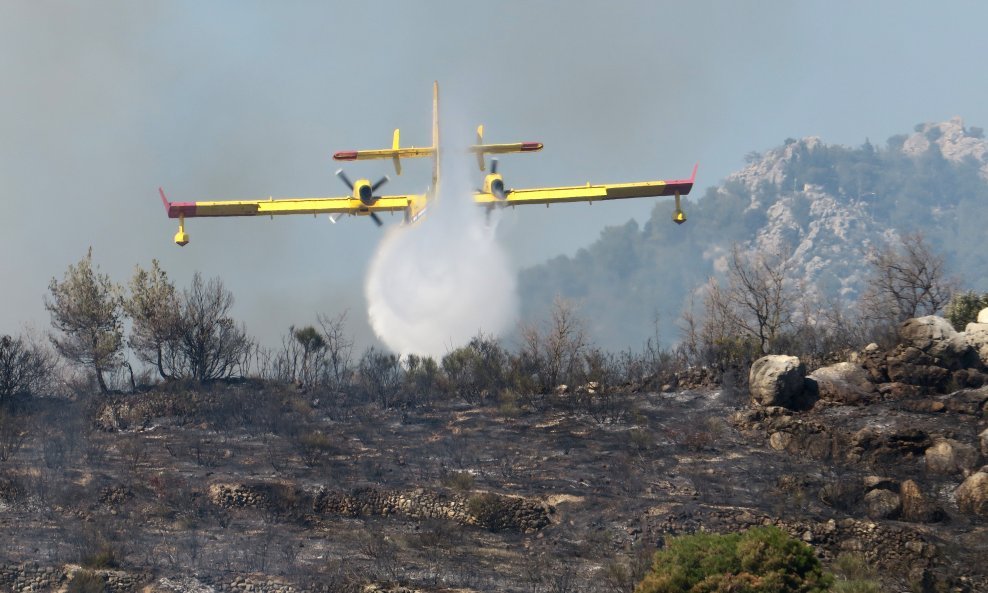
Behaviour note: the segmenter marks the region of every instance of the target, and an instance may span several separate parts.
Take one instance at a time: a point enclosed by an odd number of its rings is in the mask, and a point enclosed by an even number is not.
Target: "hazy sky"
[[[700,161],[697,194],[743,164],[745,153],[775,146],[788,137],[820,135],[825,141],[855,145],[910,131],[915,123],[963,116],[969,125],[988,126],[988,82],[981,63],[988,52],[988,4],[981,2],[871,1],[585,1],[203,2],[3,0],[0,14],[0,333],[19,332],[25,323],[48,329],[42,298],[52,277],[59,277],[92,246],[96,263],[119,283],[156,257],[181,287],[195,271],[222,278],[237,298],[236,314],[261,341],[273,345],[290,324],[313,323],[317,312],[335,314],[347,308],[362,345],[370,342],[362,282],[380,233],[367,219],[345,219],[333,226],[324,218],[189,220],[190,245],[180,249],[170,241],[178,225],[166,218],[156,192],[160,184],[174,201],[343,194],[331,154],[337,150],[386,147],[396,126],[406,144],[429,144],[431,81],[440,81],[445,119],[463,129],[484,122],[489,142],[544,141],[540,155],[507,155],[500,161],[508,187],[680,178]],[[515,266],[531,265],[591,243],[605,226],[648,216],[653,200],[517,209],[498,228]],[[407,162],[404,175],[385,187],[390,192],[422,191],[429,176],[426,162]],[[385,162],[350,165],[352,176],[376,177],[391,171]]]

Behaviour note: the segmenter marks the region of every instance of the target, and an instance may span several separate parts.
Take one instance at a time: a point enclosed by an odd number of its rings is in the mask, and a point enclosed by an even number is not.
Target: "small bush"
[[[308,431],[301,434],[298,438],[296,444],[303,461],[308,467],[314,467],[320,464],[325,456],[332,454],[337,450],[331,438],[321,431]]]
[[[732,591],[742,591],[746,593],[823,593],[829,590],[833,578],[824,573],[818,560],[809,546],[792,538],[776,527],[769,526],[751,529],[742,534],[698,534],[673,538],[668,542],[668,546],[655,554],[652,569],[637,587],[636,593],[680,593],[686,591],[697,593],[724,593]]]
[[[635,428],[629,431],[629,438],[632,449],[636,451],[645,451],[651,448],[654,444],[654,440],[651,432],[646,429],[640,428]]]
[[[116,551],[110,543],[106,542],[101,542],[95,550],[88,554],[83,555],[81,559],[81,563],[84,567],[98,569],[117,568],[119,564]]]
[[[467,492],[473,488],[475,480],[473,475],[468,472],[455,472],[455,471],[446,475],[443,480],[444,485],[455,490]]]
[[[515,418],[521,416],[523,411],[520,405],[520,399],[517,393],[510,389],[503,389],[498,396],[498,414],[506,418]]]
[[[879,593],[880,590],[876,572],[868,563],[862,555],[842,553],[836,558],[833,567],[836,579],[832,589],[832,593]]]
[[[76,571],[68,583],[67,588],[67,593],[103,593],[106,589],[106,581],[102,576],[91,570],[82,569]]]

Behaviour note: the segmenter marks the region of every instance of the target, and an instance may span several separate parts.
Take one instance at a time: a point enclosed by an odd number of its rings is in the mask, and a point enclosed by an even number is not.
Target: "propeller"
[[[366,180],[358,180],[356,185],[352,182],[341,168],[336,174],[362,203],[368,206],[374,205],[378,198],[374,194],[378,189],[391,179],[386,175],[373,184],[371,184]],[[382,226],[383,222],[376,212],[370,212],[370,216],[377,226]]]

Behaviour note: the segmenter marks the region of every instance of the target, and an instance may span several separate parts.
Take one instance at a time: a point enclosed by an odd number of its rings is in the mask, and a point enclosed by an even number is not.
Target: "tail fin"
[[[434,158],[433,175],[433,188],[435,192],[438,188],[440,173],[440,141],[439,118],[439,98],[438,81],[434,81],[433,94],[433,115],[432,130]]]
[[[485,165],[484,152],[477,152],[477,160],[480,171],[485,171]],[[483,143],[483,125],[478,125],[477,130],[477,145],[482,147]]]
[[[397,175],[401,175],[401,167],[399,155],[400,143],[400,130],[396,128],[393,134],[393,141],[392,148],[394,152],[393,161],[394,168]]]

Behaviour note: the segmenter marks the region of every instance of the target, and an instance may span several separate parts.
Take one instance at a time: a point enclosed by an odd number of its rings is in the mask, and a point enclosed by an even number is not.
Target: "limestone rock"
[[[942,520],[945,516],[943,509],[934,504],[925,496],[917,483],[912,480],[906,480],[900,485],[899,492],[902,504],[901,518],[906,521],[917,522],[934,522]]]
[[[986,429],[978,435],[981,454],[986,457],[988,457],[988,429]]]
[[[804,391],[805,374],[805,366],[796,356],[774,355],[769,355],[756,360],[751,367],[749,377],[750,392],[753,402],[765,406],[780,406],[792,409],[798,406]]]
[[[977,319],[977,323],[984,324],[988,325],[988,308],[982,308],[979,312]]]
[[[934,344],[957,336],[957,332],[949,321],[939,316],[927,315],[929,316],[908,319],[900,325],[898,334],[901,340],[919,349],[926,351],[932,348]]]
[[[952,369],[969,367],[974,362],[973,349],[967,338],[956,331],[950,322],[939,316],[930,315],[906,320],[899,328],[899,336],[903,343],[941,360],[946,367]]]
[[[770,435],[769,443],[771,448],[778,451],[786,450],[792,443],[794,439],[793,435],[787,432],[777,431]]]
[[[902,501],[900,495],[889,490],[881,489],[876,489],[867,493],[864,498],[868,516],[872,519],[893,519],[899,516],[902,510]]]
[[[925,451],[926,469],[931,472],[945,474],[966,474],[978,464],[979,458],[977,450],[971,446],[952,439],[939,439]]]
[[[971,474],[955,491],[955,497],[958,505],[961,510],[977,514],[988,518],[988,473],[984,467],[981,471]]]
[[[874,398],[877,393],[877,387],[870,379],[870,374],[864,367],[848,362],[843,362],[821,368],[808,375],[809,379],[816,381],[819,398],[823,400],[832,401],[847,404],[857,404],[866,403]]]
[[[966,327],[963,335],[965,339],[977,356],[982,366],[988,366],[988,323],[979,322],[977,323],[968,323]],[[982,314],[979,313],[979,319]]]

